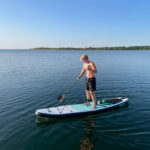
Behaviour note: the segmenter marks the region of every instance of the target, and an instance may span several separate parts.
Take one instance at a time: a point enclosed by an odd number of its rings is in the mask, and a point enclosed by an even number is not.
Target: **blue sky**
[[[75,47],[102,46],[118,46],[141,45],[150,45],[150,0],[0,0],[0,49],[7,48],[28,48],[45,46],[46,47],[60,47],[71,46]]]

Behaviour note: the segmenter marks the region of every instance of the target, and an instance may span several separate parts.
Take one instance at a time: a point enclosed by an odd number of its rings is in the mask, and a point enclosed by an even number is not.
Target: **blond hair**
[[[81,55],[80,60],[80,61],[84,60],[88,60],[88,55],[85,54]]]

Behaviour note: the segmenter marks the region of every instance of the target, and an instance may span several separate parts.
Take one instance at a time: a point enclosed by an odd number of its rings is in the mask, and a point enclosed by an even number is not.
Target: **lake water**
[[[150,150],[150,51],[98,51],[63,51],[29,50],[0,50],[0,150],[129,150]],[[90,59],[95,62],[98,70],[97,79],[97,88],[96,95],[97,99],[123,96],[128,97],[130,102],[128,107],[91,116],[80,117],[64,119],[48,119],[36,118],[35,113],[34,115],[36,109],[55,106],[58,106],[57,97],[63,93],[65,89],[69,87],[81,71],[82,63],[79,59],[82,53],[88,54]],[[84,90],[84,76],[65,98],[62,105],[69,104],[82,103],[86,101]]]

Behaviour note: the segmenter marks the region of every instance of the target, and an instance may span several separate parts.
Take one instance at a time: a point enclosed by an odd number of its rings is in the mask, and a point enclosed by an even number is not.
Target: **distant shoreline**
[[[150,46],[123,46],[119,47],[115,46],[117,47],[88,47],[82,48],[78,47],[80,48],[70,47],[60,47],[56,48],[44,47],[30,48],[30,50],[150,50]]]

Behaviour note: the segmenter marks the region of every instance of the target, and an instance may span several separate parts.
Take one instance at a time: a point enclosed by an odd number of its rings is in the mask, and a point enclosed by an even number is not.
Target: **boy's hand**
[[[90,66],[89,64],[86,68],[86,70],[90,70]]]

